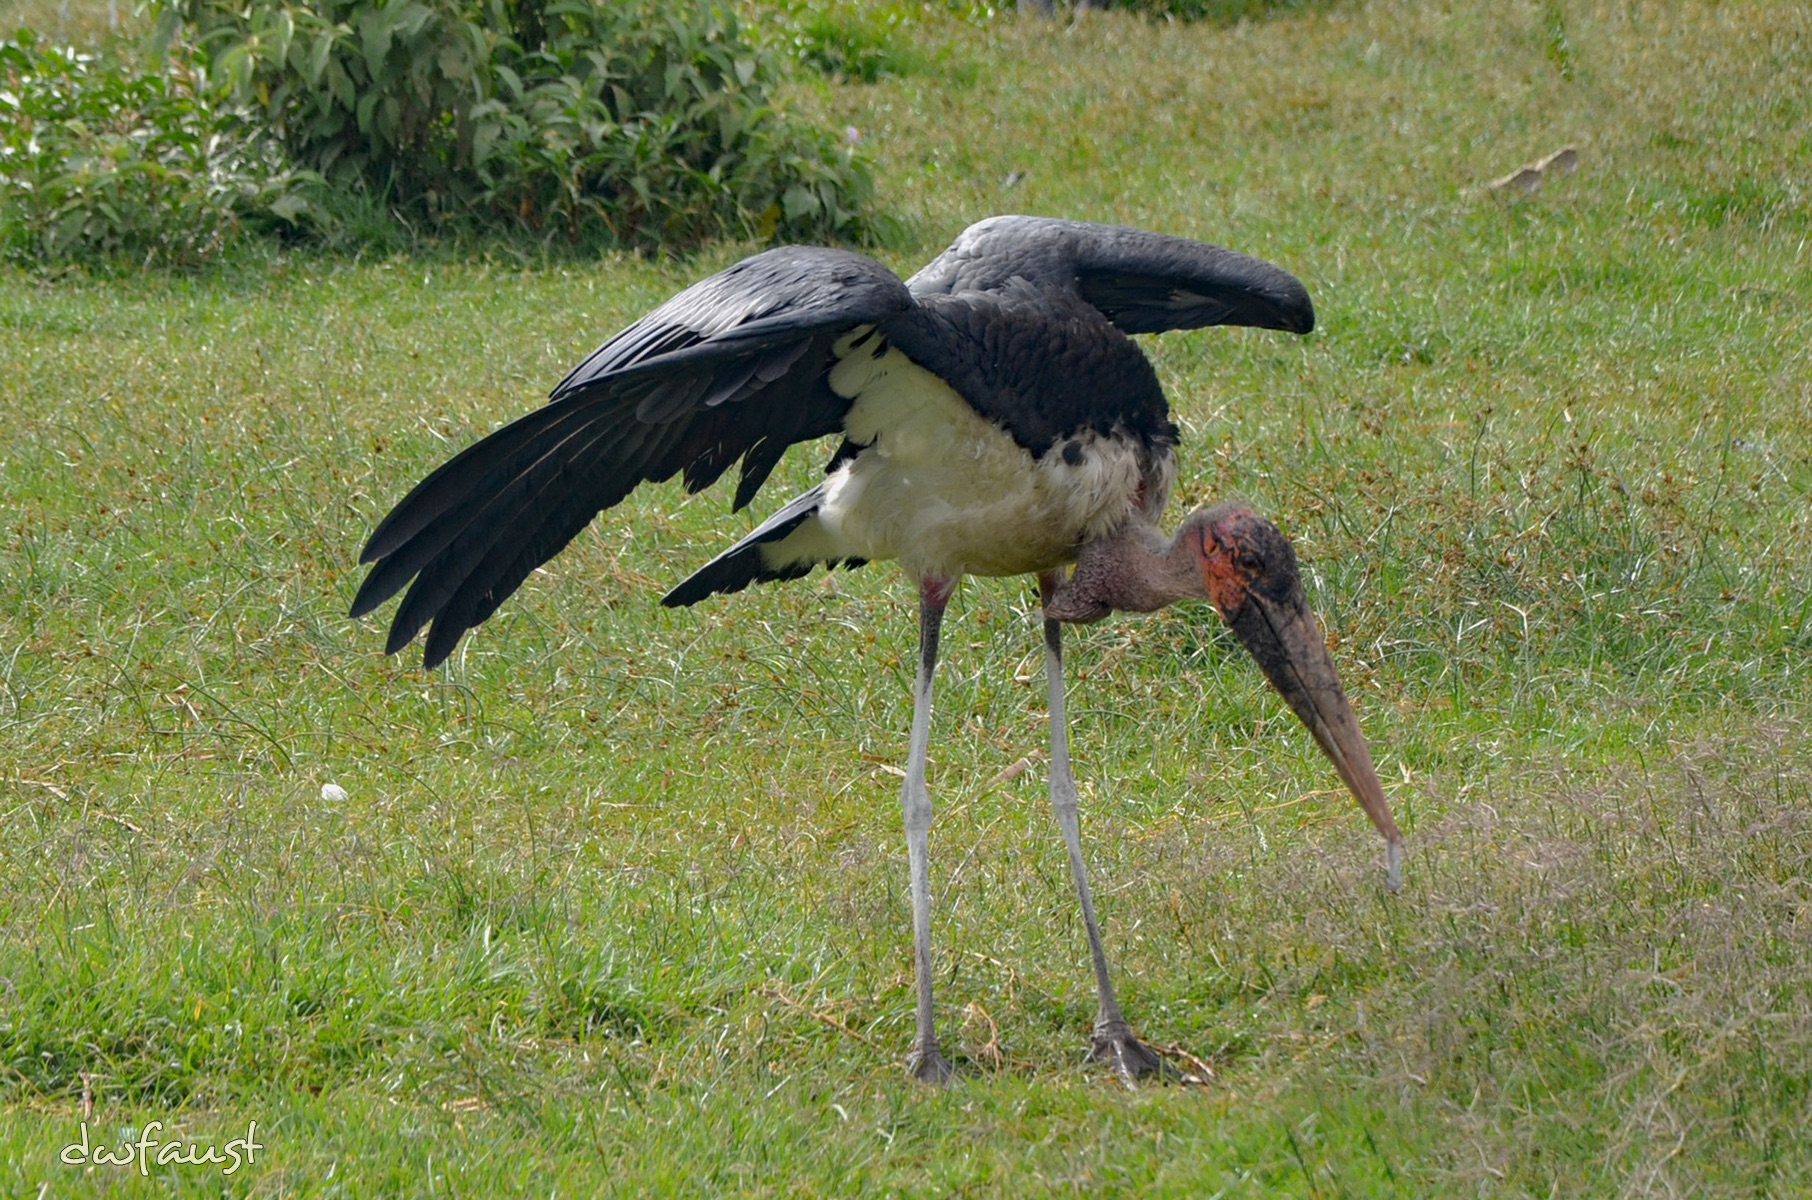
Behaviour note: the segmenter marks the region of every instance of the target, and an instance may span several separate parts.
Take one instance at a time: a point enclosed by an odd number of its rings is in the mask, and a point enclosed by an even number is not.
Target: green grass
[[[1340,5],[1219,29],[1092,13],[1076,26],[922,19],[906,28],[915,70],[865,86],[803,81],[793,102],[860,131],[907,236],[881,256],[909,271],[970,219],[1005,210],[1113,220],[1204,237],[1272,258],[1309,282],[1323,325],[1310,340],[1224,329],[1146,341],[1187,433],[1177,507],[1243,494],[1292,534],[1411,845],[1402,894],[1382,892],[1375,839],[1312,745],[1205,607],[1107,623],[1076,635],[1072,707],[1088,851],[1123,997],[1138,1029],[1211,1065],[1208,1084],[1125,1091],[1081,1061],[1093,1008],[1084,943],[1043,788],[1043,691],[1026,583],[970,580],[947,630],[933,761],[933,870],[940,1020],[969,1077],[945,1093],[911,1085],[898,1066],[911,1032],[910,936],[897,802],[914,634],[909,592],[887,567],[815,578],[670,613],[653,597],[750,523],[718,495],[646,487],[537,576],[434,677],[382,655],[380,623],[346,621],[358,543],[393,500],[457,447],[523,410],[601,337],[746,248],[721,247],[691,262],[569,264],[272,257],[195,276],[0,278],[0,1191],[22,1195],[972,1194],[1797,1196],[1812,1190],[1812,318],[1812,21],[1797,5]],[[94,1142],[160,1119],[164,1136],[222,1145],[256,1119],[265,1151],[245,1170],[70,1168],[56,1161],[89,1109]],[[1570,141],[1583,168],[1531,200],[1502,201],[1481,184]],[[776,473],[774,498],[814,477],[807,453]]]
[[[111,36],[137,33],[148,26],[150,20],[132,3],[122,0],[112,3],[107,0],[0,0],[0,36],[9,35],[18,28],[30,28],[48,37],[85,44],[96,44]]]

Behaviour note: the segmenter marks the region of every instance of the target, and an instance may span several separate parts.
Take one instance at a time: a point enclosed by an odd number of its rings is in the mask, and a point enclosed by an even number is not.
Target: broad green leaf
[[[351,79],[337,58],[330,58],[327,69],[329,92],[341,108],[350,111],[359,102]]]
[[[359,21],[361,48],[370,78],[374,83],[385,78],[385,61],[388,56],[395,29],[392,22],[390,10],[380,7],[373,7]]]
[[[302,215],[308,211],[309,207],[308,201],[298,193],[290,192],[279,197],[269,205],[270,211],[279,217],[294,224],[299,222]]]
[[[333,46],[332,37],[327,34],[318,34],[315,39],[309,52],[307,77],[310,86],[319,86],[322,81]]]
[[[369,90],[356,100],[355,116],[359,130],[369,136],[379,131],[374,128],[373,115],[378,104],[383,98],[382,93],[376,90]]]
[[[786,189],[783,195],[783,203],[786,219],[791,222],[795,222],[818,211],[820,206],[817,196],[808,188],[799,184],[794,184]]]

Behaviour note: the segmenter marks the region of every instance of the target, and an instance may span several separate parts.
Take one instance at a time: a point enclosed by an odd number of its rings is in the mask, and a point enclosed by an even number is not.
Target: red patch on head
[[[1243,553],[1250,541],[1254,526],[1262,525],[1262,520],[1249,510],[1242,507],[1219,513],[1202,531],[1201,565],[1208,596],[1225,618],[1232,619],[1244,605],[1253,580],[1261,569],[1262,561],[1249,552]]]
[[[1232,621],[1232,616],[1245,606],[1247,595],[1247,573],[1236,561],[1223,531],[1218,527],[1201,531],[1201,580],[1209,590],[1209,598],[1224,617]]]
[[[1202,559],[1203,576],[1210,600],[1225,618],[1232,619],[1244,605],[1249,589],[1246,575],[1227,553],[1214,544],[1212,537],[1205,537]]]

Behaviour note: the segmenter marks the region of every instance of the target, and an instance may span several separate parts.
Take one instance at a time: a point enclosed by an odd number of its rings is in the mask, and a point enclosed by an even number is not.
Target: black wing
[[[1245,325],[1308,334],[1314,327],[1314,311],[1307,290],[1293,275],[1264,261],[1201,242],[1121,227],[1039,217],[1001,216],[970,225],[946,251],[907,282],[915,295],[1001,290],[1016,276],[1040,288],[1065,290],[1089,302],[1125,333],[1148,333],[1221,324]]]
[[[360,555],[374,565],[351,605],[353,617],[369,612],[414,579],[392,622],[386,653],[397,651],[432,621],[423,656],[427,668],[445,660],[466,630],[482,622],[535,568],[555,555],[602,510],[619,502],[642,481],[659,481],[683,471],[688,490],[704,488],[741,459],[736,508],[747,504],[789,445],[839,430],[850,401],[832,392],[825,378],[838,337],[913,308],[913,298],[893,272],[860,254],[824,248],[785,247],[754,256],[685,290],[605,343],[554,389],[549,403],[468,448],[428,476],[382,520]]]

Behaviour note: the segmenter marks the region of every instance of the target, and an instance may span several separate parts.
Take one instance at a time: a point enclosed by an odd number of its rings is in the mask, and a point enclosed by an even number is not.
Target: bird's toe
[[[1161,1081],[1168,1081],[1179,1077],[1175,1069],[1153,1050],[1138,1040],[1124,1020],[1098,1022],[1091,1040],[1090,1060],[1108,1065],[1122,1081],[1131,1086],[1136,1080],[1155,1078]]]
[[[906,1065],[908,1073],[921,1082],[933,1086],[942,1086],[951,1082],[956,1076],[955,1070],[942,1055],[937,1045],[933,1043],[929,1045],[915,1045],[907,1056]]]

